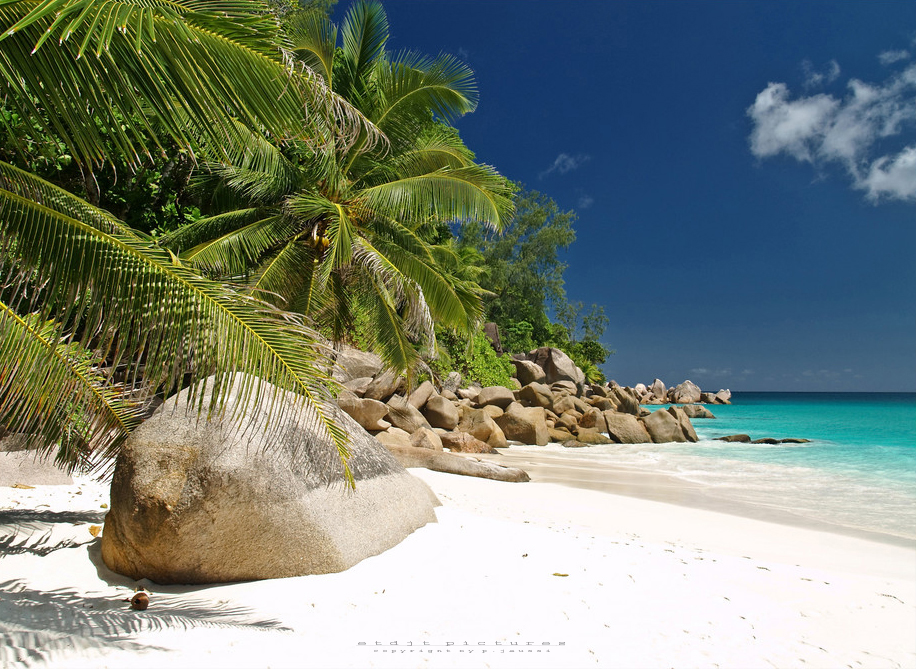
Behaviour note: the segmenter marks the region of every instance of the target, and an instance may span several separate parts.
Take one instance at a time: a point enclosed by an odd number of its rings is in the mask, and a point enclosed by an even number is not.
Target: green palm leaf
[[[59,459],[70,471],[89,468],[109,459],[127,436],[142,420],[142,405],[131,400],[124,388],[106,382],[106,378],[89,352],[75,345],[59,341],[60,324],[46,322],[32,315],[25,317],[18,315],[10,306],[0,302],[0,357],[6,364],[0,365],[0,420],[9,430],[30,435],[33,446],[44,456],[56,448],[61,449]],[[82,428],[73,435],[74,424]]]
[[[251,376],[242,376],[241,400],[236,412],[263,401],[275,403],[281,390],[291,391],[301,398],[301,405],[287,409],[277,404],[274,426],[282,425],[292,412],[301,411],[321,426],[345,461],[347,435],[325,418],[331,383],[323,370],[329,368],[327,353],[317,342],[317,335],[290,314],[279,312],[270,305],[205,279],[175,262],[174,256],[132,236],[104,230],[76,217],[82,206],[74,196],[71,216],[17,193],[17,180],[1,179],[0,188],[0,266],[11,267],[14,262],[25,272],[7,284],[15,299],[6,303],[21,304],[23,293],[38,285],[42,286],[41,303],[45,312],[54,307],[80,342],[102,352],[113,368],[126,364],[125,379],[134,384],[142,377],[144,385],[171,393],[188,373],[196,392],[211,374],[224,381],[241,371]],[[213,394],[207,415],[223,411],[231,383],[223,382]],[[0,361],[5,377],[28,350],[24,349]],[[271,397],[263,396],[263,380],[272,383],[277,389]],[[40,182],[37,178],[22,172],[20,180]],[[77,300],[85,292],[91,292],[92,300]],[[53,435],[41,433],[46,444]]]

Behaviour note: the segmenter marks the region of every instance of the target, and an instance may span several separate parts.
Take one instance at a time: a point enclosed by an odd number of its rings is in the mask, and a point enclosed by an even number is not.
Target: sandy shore
[[[0,663],[70,667],[831,667],[916,667],[916,551],[910,548],[654,500],[541,482],[510,484],[411,469],[430,485],[444,505],[437,510],[438,522],[419,529],[397,547],[339,574],[205,587],[163,587],[147,582],[152,602],[147,612],[131,612],[126,601],[137,584],[108,571],[100,561],[99,542],[89,529],[101,523],[108,498],[105,486],[79,477],[73,486],[38,486],[33,489],[0,488]],[[251,546],[257,550],[256,528],[252,528]]]

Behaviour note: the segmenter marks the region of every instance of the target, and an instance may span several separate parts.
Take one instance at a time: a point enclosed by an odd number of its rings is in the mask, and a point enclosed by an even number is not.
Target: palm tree
[[[30,435],[30,444],[45,454],[55,451],[71,468],[106,462],[141,419],[145,397],[154,392],[169,394],[185,383],[200,391],[209,376],[218,377],[212,404],[197,410],[222,412],[234,374],[247,372],[241,395],[250,403],[262,401],[264,380],[301,398],[295,409],[308,412],[322,424],[345,460],[347,436],[324,416],[329,394],[326,351],[302,319],[224,284],[208,280],[105,211],[10,164],[0,163],[0,425]],[[337,139],[350,137],[371,143],[380,135],[366,119],[278,46],[278,23],[262,3],[227,0],[173,0],[168,3],[137,3],[124,0],[14,0],[0,5],[0,93],[14,110],[33,124],[37,135],[60,138],[88,178],[106,162],[122,159],[129,165],[160,151],[166,137],[198,157],[213,160],[232,157],[221,147],[233,145],[239,134],[254,129],[274,137],[307,139],[313,146],[325,136],[308,119],[333,120]],[[80,423],[76,445],[64,436]]]
[[[290,53],[386,135],[384,142],[363,131],[354,139],[339,136],[339,127],[325,123],[324,150],[300,143],[283,150],[251,134],[233,166],[215,166],[206,187],[223,207],[223,212],[200,220],[161,242],[213,278],[245,278],[253,294],[267,295],[278,304],[303,314],[338,342],[351,332],[356,313],[369,317],[368,333],[387,365],[398,370],[412,367],[423,353],[435,350],[434,322],[470,332],[482,319],[481,288],[454,271],[461,258],[451,246],[427,242],[423,231],[432,225],[461,221],[474,221],[498,229],[511,209],[511,185],[491,167],[477,164],[455,131],[444,123],[476,108],[476,94],[471,70],[449,55],[430,58],[408,53],[392,57],[385,51],[389,24],[380,4],[358,1],[349,11],[340,30],[321,14],[301,13],[288,18],[287,36]]]

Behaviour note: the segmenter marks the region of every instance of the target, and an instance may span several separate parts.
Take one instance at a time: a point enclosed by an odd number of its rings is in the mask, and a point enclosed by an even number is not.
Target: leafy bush
[[[513,387],[512,379],[514,372],[514,367],[507,356],[499,357],[481,328],[474,333],[470,342],[451,331],[445,330],[436,332],[440,347],[440,358],[430,364],[441,379],[453,371],[461,373],[465,386],[475,381],[484,386],[503,386],[509,388]]]

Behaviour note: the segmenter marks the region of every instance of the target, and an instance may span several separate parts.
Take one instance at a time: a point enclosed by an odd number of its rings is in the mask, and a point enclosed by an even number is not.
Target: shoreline
[[[579,457],[573,449],[569,453],[514,451],[511,446],[492,454],[483,453],[465,457],[479,458],[498,464],[524,469],[534,482],[551,483],[574,488],[591,490],[736,516],[756,520],[858,538],[878,543],[916,550],[916,539],[885,532],[855,527],[808,517],[787,509],[778,508],[732,499],[725,495],[716,495],[713,488],[669,474],[652,472],[646,470]]]
[[[916,665],[916,574],[916,550],[691,507],[545,482],[510,483],[411,469],[440,499],[436,521],[418,529],[399,544],[340,573],[208,586],[162,586],[113,574],[100,560],[99,539],[89,533],[109,502],[107,486],[81,477],[74,485],[0,488],[0,531],[20,534],[0,563],[0,661],[15,666],[94,667],[355,667],[572,667],[817,666],[908,667]],[[126,602],[137,584],[150,589],[150,609],[132,612]]]

